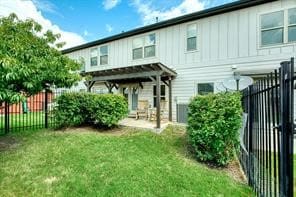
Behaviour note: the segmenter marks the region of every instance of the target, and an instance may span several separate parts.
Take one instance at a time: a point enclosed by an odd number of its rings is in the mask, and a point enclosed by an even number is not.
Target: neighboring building
[[[155,86],[156,82],[155,73],[162,72],[161,78],[164,82],[160,88],[160,100],[170,100],[167,107],[171,106],[172,120],[182,122],[186,120],[184,111],[192,96],[212,92],[220,92],[220,82],[234,74],[233,66],[237,67],[236,72],[255,77],[279,67],[281,61],[285,61],[296,55],[296,0],[243,0],[157,23],[120,34],[64,50],[63,53],[74,59],[82,58],[85,60],[84,71],[92,76],[95,83],[91,82],[89,84],[93,91],[108,92],[106,87],[123,94],[128,98],[130,111],[136,109],[138,100],[148,100],[151,106],[155,106],[157,101]],[[169,86],[171,83],[171,95]]]
[[[45,104],[46,100],[45,97],[45,92],[41,92],[26,98],[23,102],[20,102],[16,104],[13,104],[9,105],[9,109],[8,110],[9,114],[18,114],[32,112],[43,112],[45,109]],[[0,103],[0,115],[3,114],[5,114],[5,105],[4,103]],[[47,102],[50,103],[52,102],[54,98],[54,94],[50,93],[47,94],[48,98]]]

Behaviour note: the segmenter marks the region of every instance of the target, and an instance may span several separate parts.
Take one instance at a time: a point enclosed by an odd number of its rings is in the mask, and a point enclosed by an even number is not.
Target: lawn
[[[96,132],[84,129],[76,129],[72,131],[48,131],[48,130],[10,134],[9,136],[0,138],[0,196],[43,196],[47,195],[54,196],[230,196],[253,196],[251,189],[244,184],[233,179],[225,170],[210,168],[195,161],[186,150],[184,128],[171,126],[161,134],[132,129],[122,128],[115,129],[110,132]],[[5,147],[5,143],[11,145]]]
[[[26,114],[10,114],[9,119],[10,128],[10,132],[14,132],[23,131],[29,129],[37,129],[44,128],[45,124],[45,113],[43,112],[30,112]],[[0,116],[0,134],[3,133],[4,133],[4,122],[5,122],[3,113]],[[48,121],[50,125],[52,120],[52,119],[49,116]]]

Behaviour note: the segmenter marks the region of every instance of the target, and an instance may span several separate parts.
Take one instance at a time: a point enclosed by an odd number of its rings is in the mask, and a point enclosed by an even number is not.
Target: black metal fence
[[[31,96],[19,103],[12,104],[4,103],[0,104],[0,135],[6,134],[10,132],[17,132],[27,130],[39,129],[44,128],[48,128],[54,126],[55,122],[53,115],[53,109],[55,105],[55,98],[65,92],[75,91],[77,90],[63,90],[59,90],[50,91],[50,90],[45,91],[45,90],[35,95]]]
[[[243,93],[243,105],[245,120],[245,128],[241,138],[240,162],[244,171],[247,176],[249,184],[254,190],[258,196],[293,196],[293,151],[294,129],[294,82],[295,78],[294,73],[294,60],[292,57],[291,61],[282,62],[281,67],[249,87]]]

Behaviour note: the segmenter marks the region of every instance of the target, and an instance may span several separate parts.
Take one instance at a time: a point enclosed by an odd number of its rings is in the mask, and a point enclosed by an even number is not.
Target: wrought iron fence
[[[68,90],[60,89],[52,91],[50,90],[45,91],[45,90],[35,95],[29,97],[19,103],[10,104],[6,103],[0,103],[0,135],[9,133],[10,132],[17,132],[27,130],[39,129],[44,128],[48,128],[54,126],[55,120],[53,114],[53,109],[56,104],[55,102],[55,98],[65,92],[80,91],[78,90]]]
[[[249,185],[252,187],[258,196],[293,196],[293,151],[294,129],[294,82],[295,78],[294,73],[294,60],[292,57],[291,61],[282,62],[281,67],[255,83],[243,91],[243,106],[246,122],[244,131],[241,138],[241,142],[240,161],[244,171],[248,178]]]

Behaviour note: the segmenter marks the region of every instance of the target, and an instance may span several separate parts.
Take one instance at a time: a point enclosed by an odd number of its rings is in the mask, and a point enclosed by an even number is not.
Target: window
[[[265,14],[261,16],[261,45],[264,46],[269,45],[280,44],[284,42],[284,11],[277,11],[279,12],[268,13],[270,14]]]
[[[197,26],[196,24],[192,24],[187,26],[187,51],[192,51],[197,49]]]
[[[198,95],[205,95],[210,93],[214,93],[214,83],[198,83],[197,85],[197,89]]]
[[[108,64],[108,46],[101,46],[100,49],[100,65],[104,65]]]
[[[292,8],[294,9],[289,9],[288,12],[288,42],[292,42],[296,41],[296,8]]]
[[[133,58],[134,60],[138,59],[142,59],[144,56],[144,58],[153,57],[155,56],[155,47],[156,41],[155,34],[150,34],[144,37],[135,38],[133,41]]]
[[[161,85],[160,88],[160,100],[166,101],[164,100],[166,100],[165,95],[166,95],[165,92],[165,85]],[[156,96],[157,98],[156,93],[156,85],[154,85],[153,88],[153,106],[156,107]]]
[[[85,72],[85,61],[83,57],[79,57],[78,63],[82,64],[81,65],[80,71],[83,72]]]
[[[128,87],[124,87],[123,90],[123,95],[126,99],[128,101],[129,90]]]
[[[93,48],[95,49],[91,49],[91,53],[90,62],[91,66],[97,66],[98,62],[98,58],[97,60],[98,53],[97,48]]]
[[[133,40],[133,59],[139,59],[143,58],[143,47],[142,49],[143,43],[143,39],[141,38],[137,38]]]
[[[146,58],[149,57],[154,57],[155,55],[155,46],[156,42],[155,38],[155,34],[151,34],[145,37],[144,57]]]
[[[261,35],[261,46],[267,46],[271,45],[282,44],[296,41],[296,8],[290,8],[292,9],[283,10],[266,14],[261,15],[261,25],[260,29]]]

